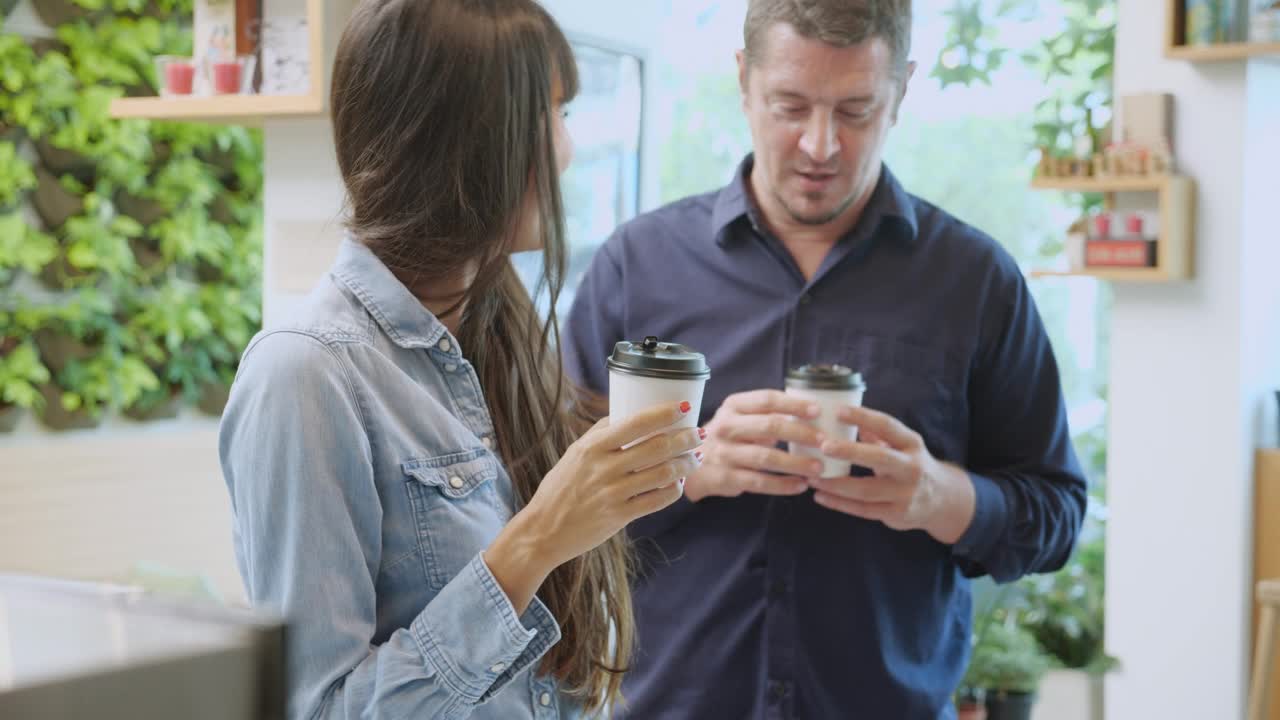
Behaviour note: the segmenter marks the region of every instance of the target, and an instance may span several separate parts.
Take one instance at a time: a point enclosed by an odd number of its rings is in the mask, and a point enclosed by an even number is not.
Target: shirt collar
[[[880,178],[861,217],[849,234],[854,235],[864,227],[874,232],[887,223],[895,227],[888,235],[908,245],[914,244],[918,237],[918,225],[914,200],[895,178],[886,165],[882,163]],[[731,181],[718,195],[712,213],[712,233],[718,245],[724,246],[734,235],[728,231],[729,226],[745,217],[758,227],[760,215],[759,210],[747,189],[748,179],[754,163],[754,154],[748,154],[740,164]]]
[[[443,324],[424,307],[421,303],[367,246],[348,237],[343,240],[331,273],[349,288],[386,333],[397,345],[408,348],[430,347],[436,344],[447,332]]]

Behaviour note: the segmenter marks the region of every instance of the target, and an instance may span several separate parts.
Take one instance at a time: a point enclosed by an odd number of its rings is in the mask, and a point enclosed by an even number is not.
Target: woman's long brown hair
[[[337,50],[332,79],[331,106],[336,150],[348,195],[350,231],[411,287],[475,272],[465,296],[458,337],[485,390],[501,455],[514,484],[518,506],[522,508],[585,424],[571,408],[557,349],[560,335],[554,312],[541,319],[508,256],[532,200],[545,261],[540,285],[549,291],[552,309],[560,291],[566,263],[565,223],[554,149],[552,115],[577,92],[577,70],[569,43],[550,15],[533,0],[364,0],[354,11]],[[629,554],[621,533],[599,547],[555,569],[538,593],[561,625],[563,637],[545,656],[541,670],[553,675],[592,712],[619,701],[622,672],[634,647],[634,625],[628,581]]]

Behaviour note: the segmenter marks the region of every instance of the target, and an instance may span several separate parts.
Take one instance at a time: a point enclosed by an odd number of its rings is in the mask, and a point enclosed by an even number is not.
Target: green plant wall
[[[32,0],[36,14],[53,28],[55,38],[27,38],[0,24],[0,432],[11,430],[25,411],[53,429],[92,427],[113,413],[141,421],[175,416],[185,404],[215,416],[220,413],[242,349],[261,323],[262,147],[260,133],[246,128],[110,119],[107,108],[114,97],[156,94],[154,59],[159,54],[190,54],[190,1],[86,0]]]

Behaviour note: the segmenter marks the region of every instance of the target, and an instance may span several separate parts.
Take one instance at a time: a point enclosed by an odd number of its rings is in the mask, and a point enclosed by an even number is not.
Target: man
[[[634,592],[640,647],[627,683],[628,717],[641,719],[870,718],[953,718],[950,699],[967,663],[971,618],[968,578],[988,574],[1001,581],[1061,567],[1072,550],[1084,513],[1087,488],[1070,443],[1056,363],[1031,296],[1015,263],[992,239],[904,191],[880,160],[915,64],[907,62],[911,15],[908,0],[751,0],[737,66],[754,149],[728,187],[645,214],[620,228],[594,259],[566,324],[565,354],[570,376],[596,392],[608,391],[604,359],[616,341],[654,335],[704,351],[712,368],[701,417],[709,432],[703,467],[687,480],[685,500],[629,528],[643,557]],[[847,408],[841,420],[861,429],[859,443],[820,438],[803,420],[813,409],[781,392],[786,369],[813,362],[845,364],[864,374],[866,409]],[[856,468],[854,476],[818,481],[818,461],[784,452],[785,441],[814,446]]]

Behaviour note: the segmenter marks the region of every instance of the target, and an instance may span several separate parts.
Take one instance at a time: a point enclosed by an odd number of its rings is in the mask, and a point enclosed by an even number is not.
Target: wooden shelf
[[[1079,192],[1115,193],[1128,192],[1156,192],[1158,196],[1160,234],[1156,243],[1156,266],[1143,268],[1097,267],[1066,271],[1048,270],[1034,270],[1029,273],[1033,278],[1087,277],[1116,282],[1159,283],[1187,280],[1192,276],[1194,248],[1193,237],[1195,222],[1195,182],[1188,177],[1177,175],[1061,178],[1045,178],[1033,180],[1032,187],[1038,189]]]
[[[1274,57],[1280,60],[1280,43],[1235,42],[1209,45],[1173,45],[1166,48],[1166,57],[1180,60],[1210,62],[1235,61],[1258,57]]]
[[[1147,268],[1085,268],[1073,271],[1034,270],[1029,273],[1030,277],[1043,279],[1052,278],[1064,278],[1087,277],[1105,281],[1128,282],[1143,282],[1156,283],[1169,282],[1177,279],[1161,268],[1157,267]]]
[[[1032,179],[1032,187],[1036,189],[1099,193],[1120,192],[1158,192],[1165,188],[1170,179],[1178,176],[1164,175],[1149,175],[1145,176],[1120,176],[1102,177],[1098,176],[1078,177],[1053,177]]]
[[[320,115],[325,112],[324,21],[324,0],[306,0],[308,41],[309,79],[310,87],[306,93],[295,95],[233,95],[123,98],[113,100],[110,107],[110,115],[115,118],[133,118],[249,125],[259,125],[267,118]]]
[[[223,95],[203,97],[156,97],[122,98],[113,101],[110,107],[112,118],[136,118],[195,121],[250,125],[259,125],[265,118],[322,114],[326,109],[322,98],[312,95],[280,96],[258,95]]]
[[[1280,61],[1280,42],[1261,43],[1251,42],[1231,42],[1202,45],[1192,45],[1186,43],[1186,0],[1166,0],[1166,23],[1164,55],[1169,58],[1197,62],[1217,62],[1246,60],[1252,58],[1273,57]]]

